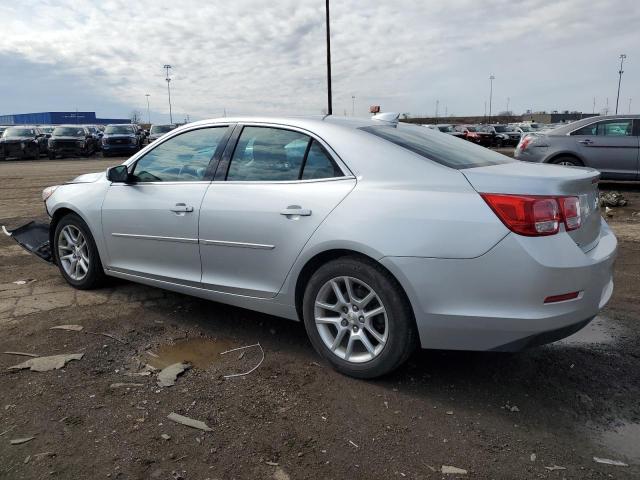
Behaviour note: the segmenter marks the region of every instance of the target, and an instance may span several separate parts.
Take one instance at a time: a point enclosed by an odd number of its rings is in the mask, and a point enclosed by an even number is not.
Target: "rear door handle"
[[[169,210],[175,213],[189,213],[194,211],[194,207],[192,206],[187,206],[186,204],[182,203],[177,203],[174,207]]]
[[[592,140],[588,139],[583,139],[585,140],[579,140],[578,143],[580,143],[584,145],[590,145],[594,143]]]
[[[279,212],[281,215],[290,216],[310,216],[313,212],[309,209],[305,209],[300,206],[296,205],[290,205],[285,209]]]

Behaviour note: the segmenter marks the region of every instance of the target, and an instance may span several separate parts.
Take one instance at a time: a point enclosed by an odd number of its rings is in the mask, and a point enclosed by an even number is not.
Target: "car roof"
[[[606,120],[616,120],[627,119],[640,120],[640,114],[624,115],[620,114],[618,115],[597,116],[589,117],[554,128],[546,134],[561,135],[569,133],[581,127],[589,124]]]

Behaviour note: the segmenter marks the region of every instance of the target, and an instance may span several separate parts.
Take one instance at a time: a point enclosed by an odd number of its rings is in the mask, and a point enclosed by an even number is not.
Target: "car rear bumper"
[[[385,257],[381,261],[398,279],[405,289],[413,306],[421,343],[424,348],[463,350],[485,350],[516,351],[526,347],[554,341],[569,335],[586,325],[607,303],[613,291],[612,273],[618,241],[602,219],[599,243],[591,251],[583,252],[566,233],[545,237],[524,237],[510,233],[490,251],[474,259],[446,259],[403,257]],[[579,298],[553,303],[543,303],[546,297],[579,291]]]

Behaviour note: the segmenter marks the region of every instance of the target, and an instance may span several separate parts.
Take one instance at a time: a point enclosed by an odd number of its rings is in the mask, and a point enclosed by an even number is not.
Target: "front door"
[[[584,127],[570,134],[575,139],[577,149],[585,160],[585,165],[596,169],[603,173],[603,177],[613,179],[636,180],[638,173],[639,151],[639,136],[634,132],[632,119],[613,119],[598,122]]]
[[[210,164],[218,149],[222,148],[227,126],[192,129],[174,136],[160,143],[130,166],[133,182],[113,184],[109,187],[102,208],[103,233],[109,256],[108,269],[162,280],[198,286],[201,278],[201,267],[198,240],[198,221],[202,200],[211,181],[211,169]]]
[[[313,233],[330,212],[355,187],[355,179],[340,167],[318,140],[293,129],[252,126],[245,126],[240,135],[226,174],[210,185],[202,204],[200,219],[200,249],[203,269],[202,284],[204,288],[235,294],[266,298],[276,296],[296,258]]]

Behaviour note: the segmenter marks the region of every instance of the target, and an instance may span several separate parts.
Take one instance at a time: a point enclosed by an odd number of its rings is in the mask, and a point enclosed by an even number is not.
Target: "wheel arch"
[[[545,160],[545,163],[549,163],[550,164],[555,163],[556,160],[561,157],[568,157],[573,158],[577,160],[584,166],[585,164],[584,160],[577,154],[574,152],[568,151],[566,152],[557,152]]]
[[[318,253],[306,261],[304,265],[301,269],[296,279],[294,295],[295,307],[299,319],[303,320],[303,299],[306,286],[314,273],[323,265],[330,261],[346,256],[359,258],[368,263],[374,264],[388,274],[389,277],[395,282],[408,305],[409,305],[412,317],[411,320],[417,332],[417,327],[413,305],[406,290],[397,277],[384,265],[374,258],[364,253],[358,251],[345,248],[333,248]]]

